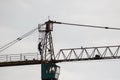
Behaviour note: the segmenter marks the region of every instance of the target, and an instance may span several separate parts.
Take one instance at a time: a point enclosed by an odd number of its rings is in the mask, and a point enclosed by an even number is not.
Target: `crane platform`
[[[64,62],[79,61],[97,60],[115,59],[120,59],[120,45],[117,45],[113,46],[108,46],[92,47],[86,47],[76,48],[64,49],[60,49],[60,51],[55,55],[55,59],[53,60],[50,59],[50,57],[45,58],[44,56],[43,61],[40,57],[41,55],[37,53],[28,53],[16,54],[0,55],[0,67],[9,66],[13,66],[28,65],[38,64],[47,63],[55,63]]]

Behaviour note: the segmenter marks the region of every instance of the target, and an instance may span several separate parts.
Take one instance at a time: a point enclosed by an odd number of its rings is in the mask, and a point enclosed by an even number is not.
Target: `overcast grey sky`
[[[96,25],[105,26],[116,27],[120,28],[120,1],[118,0],[0,0],[0,46],[1,46],[13,40],[34,28],[36,28],[38,24],[44,23],[44,22],[48,20],[48,16],[50,16],[50,19],[56,21],[67,22],[85,24]],[[58,52],[60,48],[72,48],[84,46],[95,46],[114,45],[119,45],[120,43],[120,31],[110,30],[105,30],[89,28],[78,27],[72,26],[58,25],[54,25],[54,30],[53,34],[54,42],[55,52]],[[106,60],[108,61],[94,61],[80,62],[62,63],[58,64],[61,66],[61,72],[59,80],[75,80],[73,79],[80,80],[119,80],[120,78],[119,73],[120,75],[120,60],[114,60],[116,61],[110,60]],[[31,65],[33,66],[12,67],[8,67],[0,68],[0,80],[41,80],[40,75],[41,75],[40,71],[40,65]],[[12,54],[37,52],[38,34],[37,32],[27,38],[20,42],[19,42],[10,48],[0,54]]]

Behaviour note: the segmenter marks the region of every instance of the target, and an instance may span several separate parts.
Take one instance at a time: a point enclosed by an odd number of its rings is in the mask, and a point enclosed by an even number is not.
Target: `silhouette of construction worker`
[[[39,42],[38,47],[38,49],[41,56],[42,53],[42,47],[41,42]]]

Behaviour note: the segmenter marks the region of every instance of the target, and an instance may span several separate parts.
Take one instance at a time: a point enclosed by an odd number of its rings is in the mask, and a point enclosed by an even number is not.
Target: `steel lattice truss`
[[[86,60],[90,60],[105,59],[116,59],[120,58],[120,45],[116,46],[109,46],[95,47],[88,47],[82,48],[84,47],[78,48],[64,49],[60,49],[59,53],[56,55],[56,61],[60,62],[69,61],[77,61]]]

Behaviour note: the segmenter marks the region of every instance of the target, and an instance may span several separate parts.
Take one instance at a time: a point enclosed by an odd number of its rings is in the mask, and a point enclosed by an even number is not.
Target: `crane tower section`
[[[41,61],[45,62],[41,64],[41,68],[42,72],[41,70],[41,76],[42,80],[58,80],[59,74],[59,69],[61,68],[54,63],[50,63],[55,60],[54,49],[53,45],[52,36],[51,32],[53,31],[53,25],[52,21],[48,20],[50,21],[45,22],[45,25],[44,26],[40,25],[38,25],[39,36],[39,40],[38,49],[41,56]]]
[[[40,25],[38,25],[39,36],[39,40],[38,49],[41,56],[41,60],[48,62],[49,61],[55,60],[54,50],[52,36],[51,32],[53,31],[53,24],[50,20],[44,23],[46,24],[44,26]]]

